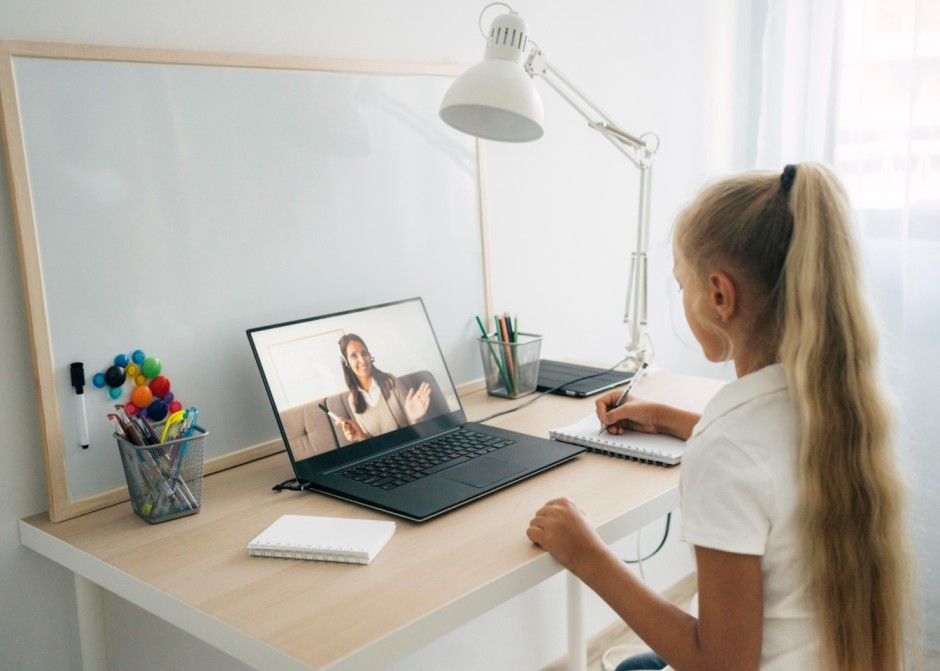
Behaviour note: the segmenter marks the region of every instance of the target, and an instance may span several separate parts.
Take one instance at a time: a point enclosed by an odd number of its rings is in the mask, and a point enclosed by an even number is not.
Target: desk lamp
[[[538,45],[530,39],[527,22],[506,3],[494,2],[485,6],[480,15],[480,30],[486,40],[484,60],[468,69],[454,81],[444,96],[439,115],[450,126],[462,132],[484,139],[508,142],[525,142],[539,139],[543,134],[543,105],[533,81],[536,76],[540,77],[587,120],[589,127],[597,131],[640,170],[637,245],[631,255],[624,320],[629,332],[624,368],[635,371],[645,362],[652,362],[653,348],[647,333],[647,255],[649,232],[649,208],[652,160],[660,142],[655,134],[646,133],[638,137],[622,130],[547,60]],[[483,32],[483,14],[492,6],[503,6],[510,11],[494,18],[488,35]]]

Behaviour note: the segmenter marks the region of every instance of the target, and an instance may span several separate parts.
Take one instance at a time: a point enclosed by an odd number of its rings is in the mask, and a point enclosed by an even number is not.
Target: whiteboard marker
[[[76,411],[79,424],[80,444],[83,449],[87,449],[90,443],[89,439],[86,410],[84,391],[85,379],[83,363],[79,362],[75,362],[70,365],[71,384],[75,388],[76,396]]]

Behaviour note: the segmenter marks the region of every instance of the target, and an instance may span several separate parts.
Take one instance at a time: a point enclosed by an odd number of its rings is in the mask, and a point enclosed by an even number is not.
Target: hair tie
[[[789,193],[794,182],[796,174],[796,165],[789,164],[785,166],[780,179],[781,187],[782,192],[786,195]]]

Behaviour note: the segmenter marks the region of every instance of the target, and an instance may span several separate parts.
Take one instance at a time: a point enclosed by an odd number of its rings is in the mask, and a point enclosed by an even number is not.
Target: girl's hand
[[[610,433],[620,434],[627,430],[649,433],[660,433],[660,429],[656,421],[657,410],[661,408],[662,404],[645,401],[634,396],[628,396],[625,402],[618,407],[614,407],[619,399],[621,392],[615,390],[605,395],[595,402],[598,419],[606,425]]]
[[[599,399],[596,403],[596,412],[599,420],[607,426],[607,430],[613,434],[622,434],[627,431],[635,431],[655,434],[660,433],[668,434],[687,441],[701,415],[661,403],[648,401],[630,395],[620,407],[614,407],[618,400],[621,392],[612,391]]]
[[[529,524],[527,535],[531,541],[548,552],[562,565],[576,575],[581,575],[592,558],[606,551],[607,547],[596,531],[585,513],[567,498],[559,498],[548,502],[536,514]]]

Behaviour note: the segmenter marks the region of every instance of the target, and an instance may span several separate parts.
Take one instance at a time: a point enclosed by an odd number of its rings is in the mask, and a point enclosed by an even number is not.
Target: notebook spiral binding
[[[605,449],[591,446],[587,449],[592,452],[620,459],[667,468],[672,468],[674,464],[663,463],[659,461],[655,461],[651,459],[628,455]],[[662,454],[660,451],[656,454]]]

